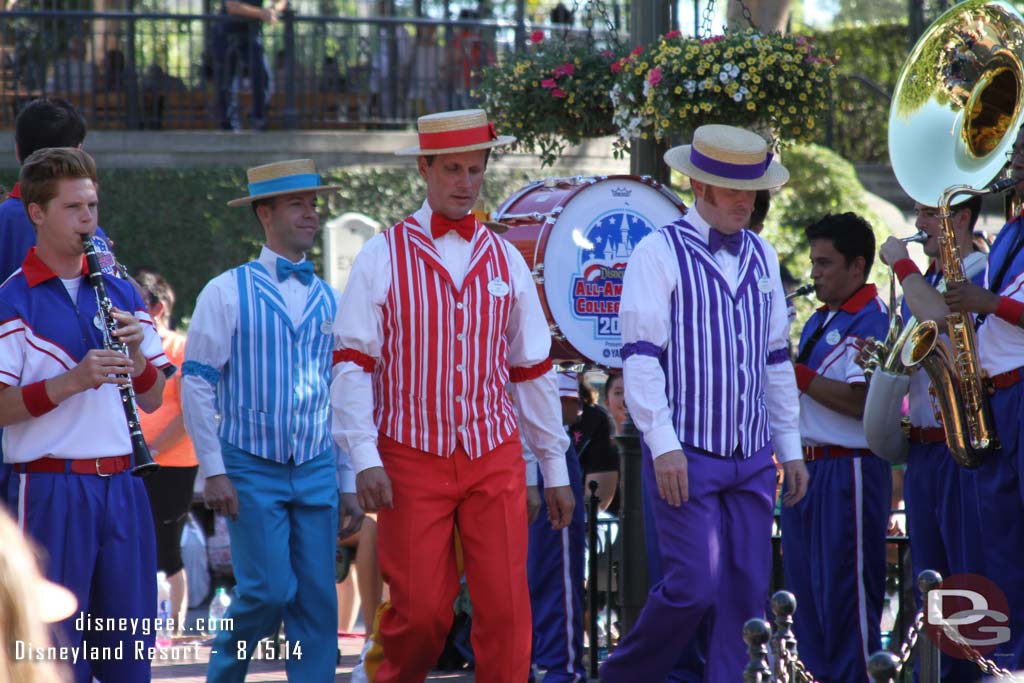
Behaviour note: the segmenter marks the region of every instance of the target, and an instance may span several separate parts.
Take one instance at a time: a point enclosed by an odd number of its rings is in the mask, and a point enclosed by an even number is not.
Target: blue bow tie
[[[283,282],[290,276],[294,276],[301,283],[308,286],[312,281],[314,274],[314,269],[312,264],[309,259],[297,264],[292,263],[286,259],[279,257],[276,263],[276,274],[279,281]]]
[[[732,254],[737,255],[739,254],[743,239],[742,232],[740,231],[730,234],[724,234],[711,227],[709,234],[709,250],[712,254],[716,253],[719,249],[724,248]]]

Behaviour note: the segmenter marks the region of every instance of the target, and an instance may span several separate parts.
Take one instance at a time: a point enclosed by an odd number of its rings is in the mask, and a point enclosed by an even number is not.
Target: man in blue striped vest
[[[288,638],[286,668],[289,681],[333,682],[337,652],[337,614],[334,569],[340,510],[348,535],[361,520],[352,472],[332,439],[329,388],[334,345],[333,322],[337,312],[337,294],[315,274],[307,256],[319,229],[316,194],[336,188],[322,185],[312,160],[296,160],[255,167],[248,171],[249,196],[228,203],[232,206],[251,206],[267,237],[259,259],[221,274],[208,283],[198,298],[184,358],[182,400],[185,421],[204,477],[206,506],[231,518],[229,526],[236,588],[227,616],[233,627],[217,634],[207,674],[209,682],[242,682],[255,645],[284,622]]]
[[[796,595],[799,607],[795,627],[802,658],[815,678],[823,683],[842,683],[867,680],[866,659],[880,648],[880,622],[885,580],[885,547],[892,488],[890,465],[868,449],[862,421],[866,392],[863,370],[856,362],[859,339],[884,339],[888,326],[887,311],[873,284],[867,284],[876,245],[870,225],[854,213],[826,216],[805,230],[811,249],[811,274],[817,296],[823,304],[806,324],[801,337],[796,373],[800,395],[800,430],[810,477],[807,495],[800,503],[781,512],[785,586]]]
[[[645,237],[632,254],[625,274],[620,313],[626,398],[633,420],[643,433],[644,475],[651,491],[658,491],[653,507],[664,576],[652,589],[637,623],[601,669],[602,682],[664,681],[707,616],[711,615],[705,681],[721,683],[739,681],[745,661],[742,625],[748,619],[762,614],[768,596],[771,565],[771,530],[776,478],[773,449],[785,468],[787,490],[784,500],[790,506],[803,496],[808,478],[800,452],[796,385],[787,349],[789,324],[776,251],[746,227],[757,190],[782,186],[789,172],[771,156],[764,140],[752,132],[730,126],[710,125],[696,129],[693,144],[673,148],[664,155],[667,164],[690,177],[697,201],[685,217]]]

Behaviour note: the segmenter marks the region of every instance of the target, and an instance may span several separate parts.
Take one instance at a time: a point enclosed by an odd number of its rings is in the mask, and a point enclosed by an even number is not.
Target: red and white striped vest
[[[516,420],[505,387],[509,379],[506,332],[513,300],[508,256],[498,237],[478,223],[472,242],[472,253],[461,289],[457,290],[431,238],[411,216],[384,233],[390,250],[391,285],[383,310],[383,345],[376,375],[375,416],[380,432],[400,443],[441,456],[450,456],[459,441],[471,458],[477,458],[505,442],[516,429]]]

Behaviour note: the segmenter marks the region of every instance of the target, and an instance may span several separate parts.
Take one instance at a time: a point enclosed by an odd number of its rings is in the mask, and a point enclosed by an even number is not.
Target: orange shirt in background
[[[171,330],[161,332],[164,351],[169,360],[178,368],[178,372],[165,383],[162,406],[153,413],[139,412],[141,427],[147,442],[152,445],[154,439],[176,418],[180,417],[182,412],[180,391],[181,383],[181,375],[186,339],[185,335]],[[198,464],[192,443],[186,433],[174,446],[158,452],[154,458],[159,465],[169,467],[192,467]]]

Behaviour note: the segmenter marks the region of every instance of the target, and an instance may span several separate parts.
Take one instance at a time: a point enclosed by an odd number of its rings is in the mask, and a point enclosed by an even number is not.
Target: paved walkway
[[[153,668],[153,681],[175,681],[179,683],[204,683],[209,655],[209,642],[196,641],[177,644],[160,652]],[[246,681],[266,683],[286,683],[285,664],[284,660],[270,661],[251,661]],[[362,637],[339,637],[339,646],[342,652],[342,663],[336,670],[335,682],[340,683],[349,681],[352,668],[357,662],[363,642]],[[468,683],[474,680],[472,672],[436,672],[427,678],[427,681],[446,681],[450,683]]]

